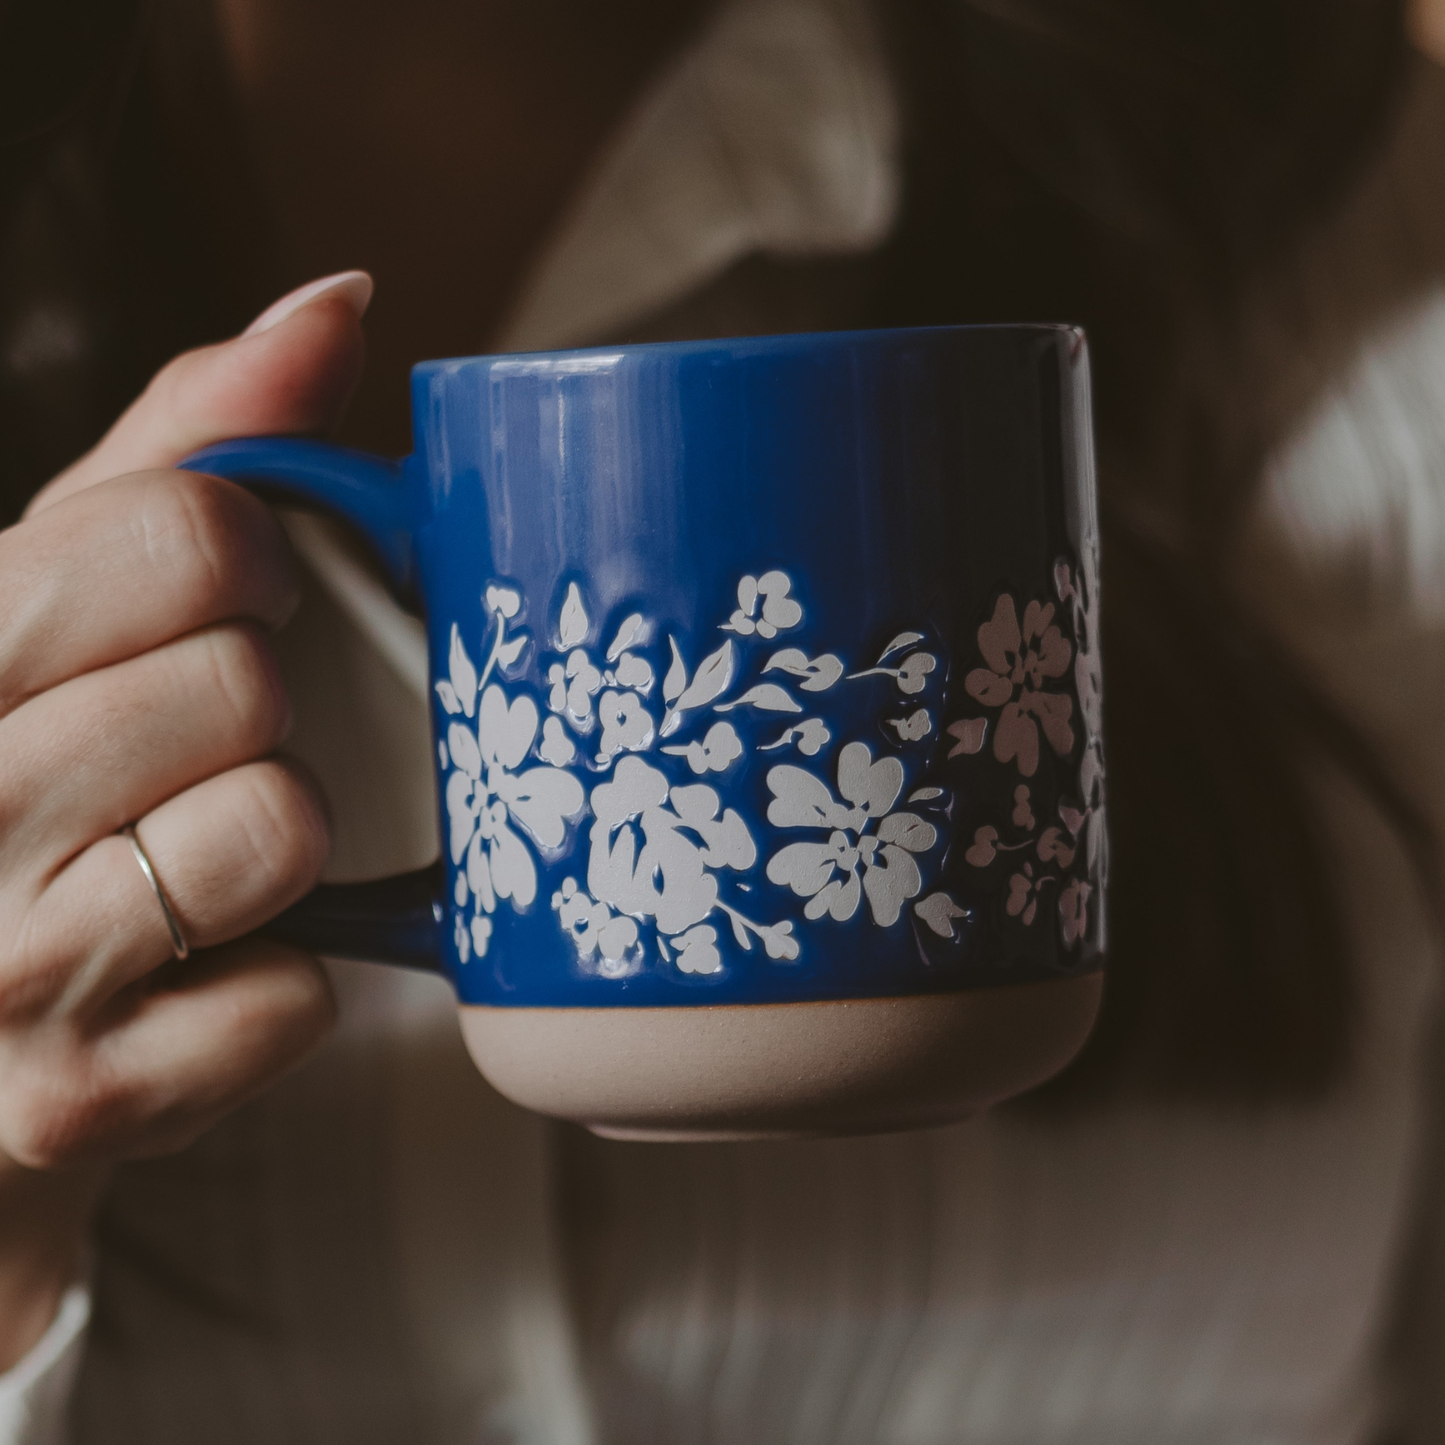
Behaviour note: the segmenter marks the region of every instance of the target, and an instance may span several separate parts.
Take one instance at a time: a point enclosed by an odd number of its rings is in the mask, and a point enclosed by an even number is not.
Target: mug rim
[[[1087,333],[1081,323],[1061,322],[1000,322],[944,324],[910,327],[889,327],[751,334],[682,340],[589,345],[585,347],[479,353],[471,355],[420,360],[412,365],[409,375],[413,381],[445,372],[452,373],[467,367],[517,361],[535,364],[621,358],[625,356],[668,354],[682,357],[743,350],[748,355],[785,353],[820,344],[880,344],[947,333],[962,334],[999,333],[1048,335],[1073,334],[1075,349],[1087,347]]]

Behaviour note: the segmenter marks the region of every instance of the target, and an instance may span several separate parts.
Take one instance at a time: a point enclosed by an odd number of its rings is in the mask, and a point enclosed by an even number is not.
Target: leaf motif
[[[914,912],[939,936],[950,939],[957,937],[952,920],[969,916],[967,910],[960,907],[948,894],[940,892],[931,895],[914,905]]]
[[[716,711],[722,712],[743,706],[752,706],[765,711],[800,713],[804,709],[778,684],[764,683],[755,686],[737,699],[717,706]]]
[[[672,662],[663,684],[663,700],[670,705],[680,698],[687,686],[687,671],[674,637],[669,637],[672,656]]]
[[[634,613],[624,620],[606,654],[606,660],[610,663],[615,662],[625,650],[635,642],[644,625],[644,620],[641,614]]]
[[[524,633],[511,641],[502,645],[498,650],[497,656],[499,665],[504,668],[510,668],[517,660],[525,648],[529,639]]]
[[[1071,834],[1078,836],[1088,815],[1065,804],[1060,804],[1058,810],[1059,815]]]
[[[445,711],[452,716],[462,712],[462,706],[451,683],[443,678],[435,684],[435,689]]]
[[[816,692],[826,691],[843,675],[843,662],[835,655],[828,652],[810,660],[802,650],[795,648],[788,648],[775,653],[764,666],[763,671],[782,670],[800,679],[800,685],[803,690]]]
[[[447,741],[454,766],[473,780],[479,780],[482,775],[482,756],[477,739],[470,730],[457,723],[451,723]]]
[[[590,622],[582,602],[577,582],[572,582],[562,607],[559,625],[559,645],[564,650],[576,647],[584,641],[590,628]]]
[[[696,709],[712,702],[725,691],[732,681],[735,658],[735,647],[730,639],[701,663],[691,683],[676,700],[676,707],[678,711]]]
[[[844,666],[840,658],[830,653],[825,653],[813,660],[810,677],[799,685],[806,691],[827,691],[843,674]]]
[[[896,636],[885,648],[878,658],[879,664],[892,653],[902,648],[911,646],[923,640],[923,635],[916,632],[903,632]]]
[[[458,626],[454,622],[452,626],[449,653],[449,667],[450,679],[454,694],[466,716],[470,718],[474,715],[478,680],[477,672],[468,655],[461,639]]]
[[[787,648],[774,653],[763,667],[764,672],[780,669],[797,676],[808,676],[810,661],[805,652],[797,648]]]
[[[950,758],[961,754],[968,755],[976,754],[983,748],[988,722],[986,718],[962,719],[949,725],[946,731],[958,741],[948,754]]]

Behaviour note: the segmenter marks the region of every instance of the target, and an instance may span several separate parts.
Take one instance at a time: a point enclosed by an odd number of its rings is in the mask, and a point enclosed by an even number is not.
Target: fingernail
[[[270,330],[305,306],[325,296],[334,296],[345,301],[359,318],[365,314],[373,293],[373,280],[367,272],[352,270],[315,280],[293,291],[275,302],[257,317],[242,334],[248,337]]]

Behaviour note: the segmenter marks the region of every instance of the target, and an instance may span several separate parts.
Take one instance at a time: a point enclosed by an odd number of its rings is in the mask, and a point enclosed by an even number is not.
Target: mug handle
[[[412,519],[415,497],[406,486],[402,464],[325,443],[295,438],[257,438],[229,441],[203,449],[180,462],[178,467],[236,481],[268,499],[306,504],[340,517],[356,529],[377,557],[396,596],[413,596],[416,582]],[[382,962],[443,973],[442,928],[445,919],[443,866],[439,863],[405,875],[364,883],[319,886],[260,930],[264,935],[326,955]]]

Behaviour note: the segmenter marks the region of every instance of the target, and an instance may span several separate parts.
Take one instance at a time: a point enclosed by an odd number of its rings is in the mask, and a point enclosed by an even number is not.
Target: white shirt
[[[1142,1105],[1042,1120],[1011,1110],[922,1134],[773,1146],[671,1146],[606,1144],[514,1109],[480,1081],[460,1047],[449,993],[436,979],[338,964],[343,1026],[318,1059],[178,1157],[124,1168],[101,1212],[90,1328],[80,1287],[35,1352],[0,1382],[0,1445],[59,1441],[69,1392],[77,1444],[250,1441],[635,1442],[945,1445],[1366,1445],[1381,1423],[1379,1349],[1417,1168],[1433,972],[1425,924],[1396,843],[1347,784],[1328,778],[1325,802],[1346,872],[1361,991],[1359,1066],[1328,1102],[1256,1112]],[[898,197],[898,107],[877,40],[855,0],[743,0],[730,6],[629,117],[545,254],[498,347],[581,345],[683,297],[746,254],[867,251],[889,234]],[[369,876],[426,863],[437,849],[420,629],[398,611],[322,523],[292,519],[315,574],[300,618],[283,640],[297,695],[295,747],[319,772],[338,815],[332,877]],[[1332,627],[1321,656],[1344,699],[1380,728],[1436,819],[1445,824],[1445,767],[1430,744],[1445,695],[1445,635],[1399,611]],[[1336,425],[1358,383],[1347,370],[1338,394],[1280,457],[1259,530],[1308,569],[1331,559],[1290,517],[1309,510],[1310,437]],[[1378,465],[1333,469],[1338,495],[1379,496]],[[1445,410],[1422,408],[1401,433],[1404,448],[1445,436]],[[1279,606],[1302,649],[1319,640],[1311,615]],[[1427,76],[1415,106],[1442,123],[1441,82]],[[1439,503],[1441,475],[1425,467],[1415,480]],[[1387,335],[1362,365],[1390,365]],[[1371,536],[1369,515],[1346,538]]]

